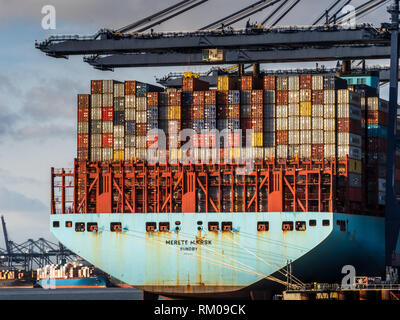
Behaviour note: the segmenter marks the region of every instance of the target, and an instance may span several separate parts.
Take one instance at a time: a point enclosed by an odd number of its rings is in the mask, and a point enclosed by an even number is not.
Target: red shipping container
[[[102,92],[102,80],[91,80],[91,93],[94,94],[101,94]]]
[[[241,136],[240,132],[229,132],[231,133],[227,133],[226,136],[223,136],[226,141],[221,142],[221,146],[219,147],[240,147],[241,140]]]
[[[263,90],[252,90],[251,93],[251,104],[263,104]]]
[[[255,90],[262,89],[263,87],[263,81],[260,79],[256,77],[250,76],[242,76],[241,79],[241,90]]]
[[[88,108],[86,109],[78,109],[78,122],[85,122],[89,121],[89,110]]]
[[[386,112],[368,110],[367,112],[367,116],[368,124],[377,124],[385,126],[387,126],[388,120],[388,116]]]
[[[147,124],[145,123],[136,123],[136,135],[139,136],[146,136],[147,132]]]
[[[125,81],[125,95],[135,95],[136,93],[136,81]]]
[[[88,148],[89,146],[89,135],[87,134],[78,134],[78,148]]]
[[[285,91],[280,90],[276,91],[276,104],[279,105],[287,105],[288,103],[288,91]]]
[[[204,105],[194,105],[190,107],[190,119],[204,119]]]
[[[215,105],[216,103],[216,101],[217,91],[211,90],[210,91],[206,91],[204,92],[204,96],[205,104],[208,105]]]
[[[312,76],[310,74],[306,74],[304,75],[300,75],[300,89],[311,89],[312,87]]]
[[[324,91],[322,90],[313,90],[312,93],[312,104],[324,104]]]
[[[276,77],[273,75],[266,75],[268,76],[264,76],[264,90],[275,90],[276,86]]]
[[[89,148],[78,148],[77,156],[79,161],[85,161],[89,160]]]
[[[251,121],[251,129],[255,130],[253,131],[256,132],[263,132],[263,118],[252,118]]]
[[[288,143],[288,131],[286,130],[277,130],[276,133],[276,141],[277,145],[287,145]]]
[[[157,107],[159,103],[158,102],[158,92],[148,92],[147,95],[147,106],[150,106]]]
[[[193,94],[193,104],[196,105],[204,105],[204,91],[194,91]]]
[[[362,134],[361,125],[361,121],[350,118],[338,118],[337,121],[337,131],[340,132],[347,132],[355,134],[360,135]]]
[[[251,118],[254,119],[263,118],[263,105],[261,104],[253,104],[250,106],[251,110]]]
[[[204,91],[209,90],[209,83],[195,78],[182,78],[182,91]]]
[[[348,196],[350,201],[357,201],[361,202],[362,200],[362,188],[349,187],[348,190]]]
[[[102,108],[102,120],[105,121],[113,121],[113,107],[109,107],[105,108]]]
[[[168,95],[168,104],[171,106],[180,106],[181,104],[181,92],[179,91],[175,91],[173,92],[169,92]]]
[[[90,95],[88,94],[79,94],[77,95],[78,103],[78,109],[88,109],[89,107],[90,99]]]
[[[202,134],[193,134],[191,137],[191,146],[194,148],[199,148],[203,146],[204,142],[204,138]]]
[[[102,147],[105,148],[112,148],[113,146],[113,134],[102,134]]]
[[[311,152],[312,160],[323,160],[324,156],[324,145],[322,144],[316,144],[311,146]]]

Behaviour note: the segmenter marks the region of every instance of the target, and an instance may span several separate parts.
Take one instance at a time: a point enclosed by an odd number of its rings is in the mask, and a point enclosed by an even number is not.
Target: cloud
[[[9,211],[18,212],[49,212],[49,208],[42,202],[40,200],[27,197],[21,193],[15,192],[8,189],[4,187],[0,187],[0,211],[5,212]]]
[[[2,184],[38,184],[43,183],[43,182],[33,178],[20,176],[13,175],[12,173],[7,170],[0,168],[0,181],[2,181]]]

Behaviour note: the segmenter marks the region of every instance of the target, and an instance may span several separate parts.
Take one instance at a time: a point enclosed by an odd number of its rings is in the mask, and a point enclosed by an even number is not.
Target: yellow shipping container
[[[217,82],[217,90],[220,91],[234,90],[237,89],[238,79],[237,77],[225,76],[219,76]]]
[[[311,102],[301,102],[300,105],[300,116],[311,116]]]
[[[114,150],[114,161],[124,161],[124,150]]]
[[[177,160],[181,160],[181,149],[177,149],[173,148],[169,150],[169,160],[172,161]]]
[[[262,147],[263,145],[263,132],[253,132],[252,137],[252,146],[255,147]]]
[[[181,107],[179,106],[169,106],[168,109],[168,119],[179,120],[181,119]]]
[[[349,159],[348,168],[349,172],[353,173],[362,174],[362,164],[361,160]]]

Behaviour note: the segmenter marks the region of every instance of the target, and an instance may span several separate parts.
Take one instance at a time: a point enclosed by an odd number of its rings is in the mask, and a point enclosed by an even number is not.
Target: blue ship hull
[[[81,278],[53,279],[40,280],[36,283],[43,288],[49,289],[66,288],[102,288],[106,287],[106,279],[100,275],[96,277]]]
[[[250,290],[261,290],[272,291],[282,289],[283,285],[279,280],[286,281],[282,271],[290,259],[293,275],[303,282],[340,282],[345,275],[341,273],[343,265],[353,265],[358,275],[370,275],[383,276],[385,272],[385,229],[384,218],[324,212],[280,212],[258,213],[247,212],[245,213],[219,213],[97,214],[74,214],[52,215],[50,220],[52,233],[64,245],[83,258],[112,276],[139,289],[168,296],[183,297],[248,297]],[[146,222],[169,222],[171,227],[169,232],[146,232]],[[208,222],[232,222],[232,232],[208,232]],[[306,221],[306,231],[282,231],[282,222]],[[75,232],[75,223],[94,223],[98,224],[98,232]],[[257,231],[257,223],[261,221],[269,221],[269,231]],[[112,232],[109,225],[120,221],[122,228],[122,232]],[[72,221],[73,228],[66,228],[66,221]],[[316,220],[316,226],[309,225],[310,220]],[[53,221],[59,221],[59,227],[53,227]],[[200,220],[202,229],[198,230]]]

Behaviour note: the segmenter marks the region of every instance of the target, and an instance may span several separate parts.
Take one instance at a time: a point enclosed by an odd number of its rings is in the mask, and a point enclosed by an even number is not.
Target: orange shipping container
[[[89,108],[84,108],[86,109],[78,109],[78,122],[84,122],[89,121]]]
[[[215,105],[216,103],[216,97],[217,91],[213,90],[209,90],[211,91],[205,91],[204,94],[204,100],[206,105]]]
[[[136,93],[136,81],[125,81],[125,95],[135,95]]]
[[[78,101],[78,108],[81,109],[85,109],[89,108],[90,96],[89,94],[79,94],[77,95]]]
[[[103,134],[102,137],[102,147],[105,148],[112,148],[113,146],[113,134]]]
[[[195,78],[182,78],[182,91],[204,91],[209,90],[209,83]]]
[[[89,146],[89,135],[87,134],[78,134],[78,148],[88,148]]]
[[[266,75],[268,76],[264,76],[264,90],[275,90],[276,86],[276,77],[273,75]]]
[[[300,89],[311,89],[312,87],[312,76],[310,74],[306,74],[304,75],[300,75]]]
[[[91,93],[94,94],[101,94],[102,92],[102,80],[91,80]]]

